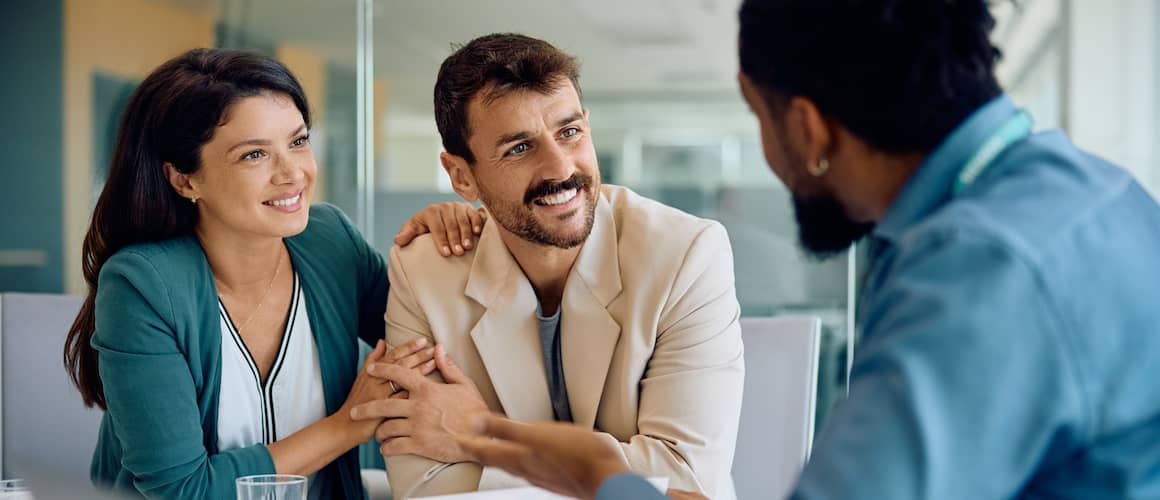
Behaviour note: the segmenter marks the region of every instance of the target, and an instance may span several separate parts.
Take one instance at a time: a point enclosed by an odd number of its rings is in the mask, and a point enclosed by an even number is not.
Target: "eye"
[[[259,159],[265,156],[267,154],[261,150],[254,150],[242,156],[240,160],[247,161],[251,161]]]
[[[575,127],[570,127],[566,129],[561,133],[561,137],[568,138],[573,137],[577,135],[581,132],[579,128]]]
[[[309,135],[304,135],[295,139],[292,143],[292,147],[301,147],[307,145],[309,142]]]
[[[526,143],[520,143],[508,150],[507,156],[520,155],[527,152],[531,147]]]

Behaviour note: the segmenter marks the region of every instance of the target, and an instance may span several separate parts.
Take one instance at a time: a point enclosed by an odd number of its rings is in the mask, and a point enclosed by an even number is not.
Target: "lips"
[[[298,204],[301,200],[302,191],[300,191],[289,196],[278,199],[265,201],[262,203],[265,205],[277,207],[289,207]]]
[[[525,198],[525,203],[543,206],[554,206],[567,203],[592,185],[593,179],[585,175],[575,175],[562,182],[544,182],[529,190]]]
[[[556,206],[565,204],[574,199],[578,194],[578,189],[569,189],[555,194],[541,197],[533,201],[533,203],[543,206]]]

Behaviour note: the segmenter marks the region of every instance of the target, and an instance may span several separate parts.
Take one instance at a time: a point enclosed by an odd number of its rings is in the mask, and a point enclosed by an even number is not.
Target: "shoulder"
[[[1156,205],[1127,172],[1098,158],[1087,155],[1073,146],[1057,131],[1034,136],[1001,156],[994,166],[973,185],[913,229],[906,237],[915,242],[933,244],[941,241],[965,239],[974,244],[1003,248],[1035,267],[1067,248],[1060,244],[1089,232],[1096,226],[1106,225],[1111,220],[1145,213],[1158,214]]]
[[[204,254],[195,238],[190,234],[156,242],[141,243],[128,246],[115,253],[102,266],[98,281],[100,283],[119,277],[130,282],[136,287],[151,292],[168,284],[188,282],[193,274],[207,266]]]
[[[602,189],[602,195],[609,205],[616,228],[616,235],[622,256],[645,255],[652,261],[668,262],[675,261],[678,265],[689,256],[697,254],[719,254],[723,252],[731,256],[731,248],[726,230],[719,222],[695,216],[640,195],[629,189],[621,186],[605,185]]]
[[[466,283],[477,255],[478,248],[482,245],[492,243],[479,240],[473,249],[469,250],[462,256],[443,257],[436,249],[433,238],[429,233],[417,237],[404,247],[394,245],[389,253],[388,273],[393,277],[391,286],[400,286],[395,281],[400,276],[408,276],[411,286],[423,284],[442,290],[454,289],[462,290]],[[485,238],[499,238],[497,234],[485,230]],[[421,273],[422,279],[417,281],[414,277]],[[494,220],[489,220],[486,224],[494,224]]]

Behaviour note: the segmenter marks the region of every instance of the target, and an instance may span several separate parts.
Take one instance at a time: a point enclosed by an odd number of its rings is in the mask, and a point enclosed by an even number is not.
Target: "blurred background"
[[[805,312],[822,316],[825,328],[818,420],[843,388],[858,265],[852,255],[819,264],[799,254],[788,196],[764,164],[754,119],[747,111],[735,84],[736,0],[102,0],[3,0],[0,35],[3,70],[0,91],[0,291],[82,293],[81,242],[109,160],[119,114],[135,86],[154,66],[190,48],[207,46],[251,49],[277,57],[295,72],[309,96],[316,120],[312,136],[321,171],[319,198],[342,207],[382,253],[403,221],[429,203],[456,199],[437,161],[441,146],[432,115],[431,92],[437,68],[456,44],[490,32],[513,31],[543,38],[583,60],[581,83],[604,178],[691,213],[722,221],[732,238],[738,293],[744,316]],[[993,5],[1000,22],[994,37],[1006,54],[998,72],[1007,91],[1033,114],[1040,129],[1064,128],[1079,145],[1130,169],[1150,191],[1160,186],[1160,99],[1160,0],[1024,0]]]

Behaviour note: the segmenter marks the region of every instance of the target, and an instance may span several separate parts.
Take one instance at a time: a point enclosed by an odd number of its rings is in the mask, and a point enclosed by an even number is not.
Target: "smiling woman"
[[[90,291],[65,344],[65,363],[88,405],[106,409],[91,471],[98,484],[152,498],[232,498],[235,480],[240,476],[277,473],[310,476],[310,498],[359,498],[363,496],[356,446],[371,439],[377,423],[351,420],[352,406],[391,395],[388,386],[357,371],[359,338],[376,347],[369,358],[430,372],[432,353],[415,344],[388,350],[382,340],[388,284],[384,262],[336,207],[312,206],[317,168],[309,140],[310,112],[302,87],[282,64],[266,56],[230,50],[195,49],[160,66],[135,90],[122,117],[113,159],[84,244],[84,272]],[[411,224],[421,232],[445,220],[471,221],[469,204],[446,204],[425,209]]]

